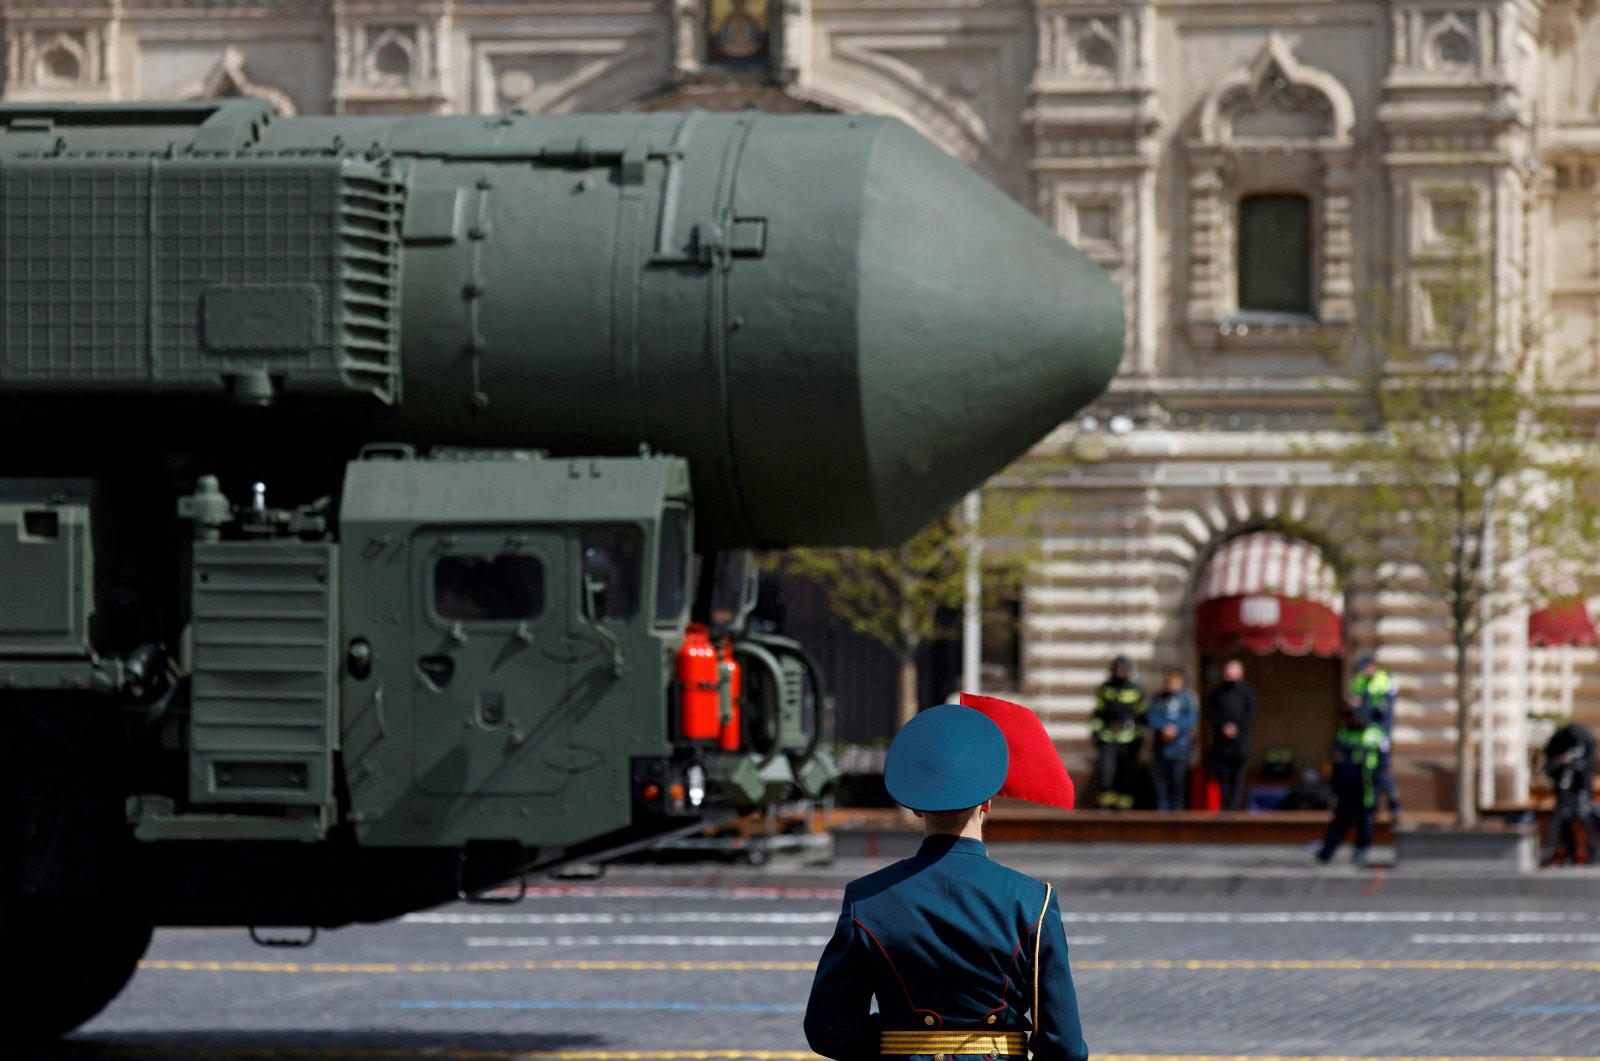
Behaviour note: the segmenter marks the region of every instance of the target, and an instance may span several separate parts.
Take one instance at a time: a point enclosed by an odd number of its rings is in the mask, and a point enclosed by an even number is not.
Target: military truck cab
[[[474,874],[484,879],[628,847],[766,801],[821,794],[836,774],[821,747],[821,681],[795,643],[737,634],[751,602],[747,554],[726,554],[697,578],[689,465],[677,457],[553,458],[535,451],[445,449],[419,456],[408,446],[376,446],[346,466],[339,502],[291,512],[265,509],[261,485],[249,506],[231,506],[208,477],[179,507],[193,529],[190,616],[180,670],[188,676],[187,711],[172,715],[170,741],[188,750],[186,791],[140,793],[128,805],[140,841],[207,840],[230,828],[264,841],[316,842],[342,838],[354,849],[495,851]],[[708,743],[683,726],[683,656],[707,628],[688,621],[697,590],[706,597],[728,665],[717,669],[714,692],[741,728]],[[751,673],[748,697],[735,684],[742,669]],[[328,916],[314,907],[303,920],[323,924]]]
[[[361,665],[345,668],[341,695],[348,708],[342,733],[352,821],[362,845],[407,846],[507,839],[550,854],[632,826],[631,762],[672,756],[667,690],[689,612],[693,512],[687,463],[675,457],[553,459],[524,452],[448,451],[422,459],[365,459],[348,466],[340,509],[342,586],[340,617],[344,651]]]

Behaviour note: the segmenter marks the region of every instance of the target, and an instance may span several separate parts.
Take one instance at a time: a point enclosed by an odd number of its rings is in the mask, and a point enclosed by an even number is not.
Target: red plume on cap
[[[1001,729],[1008,747],[1009,763],[1006,780],[998,795],[1073,810],[1075,794],[1074,784],[1043,724],[1035,712],[1024,706],[996,698],[962,693],[960,703],[983,713]]]

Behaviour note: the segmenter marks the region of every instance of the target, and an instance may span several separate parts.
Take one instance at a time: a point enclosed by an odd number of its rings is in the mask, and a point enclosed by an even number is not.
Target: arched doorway
[[[1201,570],[1195,593],[1194,628],[1203,705],[1221,679],[1225,662],[1238,658],[1258,696],[1259,709],[1251,734],[1246,806],[1269,810],[1305,768],[1320,768],[1334,739],[1342,703],[1343,595],[1335,570],[1314,543],[1265,530],[1240,535],[1220,545]],[[1202,706],[1202,727],[1209,742],[1209,726]]]

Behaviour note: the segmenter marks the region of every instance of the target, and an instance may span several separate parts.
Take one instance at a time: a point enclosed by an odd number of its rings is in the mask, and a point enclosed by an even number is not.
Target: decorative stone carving
[[[1195,169],[1188,182],[1188,274],[1187,295],[1188,317],[1191,322],[1206,323],[1220,320],[1225,314],[1225,303],[1221,286],[1226,264],[1221,248],[1223,229],[1223,183],[1220,167],[1202,166]]]
[[[1298,61],[1282,38],[1272,33],[1251,65],[1227,75],[1210,92],[1199,110],[1197,135],[1187,146],[1187,284],[1185,310],[1191,346],[1202,350],[1259,348],[1313,350],[1329,336],[1347,332],[1355,319],[1352,214],[1355,109],[1350,94],[1335,77]],[[1315,217],[1312,273],[1315,314],[1302,320],[1276,314],[1272,320],[1249,319],[1238,314],[1238,202],[1252,193],[1301,193],[1311,201]]]
[[[98,89],[106,84],[105,31],[101,25],[92,25],[21,29],[12,37],[8,51],[8,89],[13,90],[74,94]]]
[[[336,110],[352,113],[424,112],[444,109],[449,100],[441,76],[440,35],[434,21],[381,17],[340,19],[337,36],[338,74],[334,95]]]
[[[666,76],[665,57],[646,41],[623,39],[573,39],[480,40],[474,44],[475,109],[482,113],[503,113],[514,109],[532,113],[615,109],[661,85]]]
[[[1502,56],[1497,37],[1502,27],[1502,14],[1492,5],[1441,10],[1435,5],[1406,4],[1393,13],[1393,46],[1390,77],[1425,81],[1442,79],[1451,80],[1490,75],[1501,62]]]
[[[899,116],[932,140],[1003,185],[1015,182],[1005,168],[1021,135],[1015,115],[1021,109],[1020,88],[1028,62],[1024,36],[1014,30],[1002,32],[984,16],[980,24],[965,28],[948,27],[941,33],[847,32],[837,28],[818,42],[819,57],[804,91],[820,102],[850,101],[846,108],[872,110]]]
[[[1333,120],[1331,103],[1326,95],[1310,86],[1293,82],[1275,65],[1271,65],[1251,85],[1233,90],[1221,103],[1219,117],[1225,139],[1238,141],[1273,137],[1315,138],[1331,135]]]
[[[1143,65],[1140,39],[1147,14],[1143,4],[1116,6],[1069,4],[1040,7],[1036,17],[1038,48],[1036,82],[1042,85],[1053,82],[1111,84],[1127,82],[1138,75]]]
[[[1039,3],[1035,18],[1038,47],[1028,119],[1033,127],[1035,150],[1034,169],[1041,212],[1064,234],[1110,271],[1126,298],[1128,337],[1123,373],[1129,379],[1153,373],[1156,350],[1156,257],[1151,251],[1155,222],[1155,161],[1159,152],[1160,113],[1153,86],[1154,8],[1147,0],[1119,3],[1046,2]]]
[[[295,116],[298,110],[292,98],[281,89],[255,81],[246,73],[244,56],[240,49],[229,46],[209,73],[198,83],[183,93],[184,98],[199,99],[253,98],[267,101],[281,116]]]
[[[695,75],[702,69],[706,11],[703,0],[673,0],[672,8],[673,44],[675,72],[680,79]]]
[[[1481,216],[1486,196],[1478,186],[1451,184],[1421,184],[1415,189],[1410,228],[1412,260],[1425,257],[1450,257],[1461,245],[1475,243],[1487,220]]]
[[[1354,104],[1346,88],[1333,76],[1297,61],[1281,36],[1273,33],[1250,66],[1228,75],[1208,95],[1200,112],[1199,131],[1201,144],[1217,146],[1253,141],[1322,140],[1339,146],[1353,143]]]
[[[1041,74],[1093,81],[1116,81],[1123,75],[1123,55],[1127,49],[1122,18],[1112,14],[1083,17],[1073,17],[1062,11],[1043,10],[1038,17],[1039,49],[1039,67]]]
[[[357,70],[367,85],[384,88],[402,88],[410,86],[415,80],[428,77],[427,58],[419,46],[420,27],[415,24],[363,26],[363,55]]]
[[[1426,16],[1424,20],[1422,60],[1426,69],[1439,72],[1466,73],[1476,66],[1478,51],[1477,32],[1471,12],[1449,12],[1443,14]]]

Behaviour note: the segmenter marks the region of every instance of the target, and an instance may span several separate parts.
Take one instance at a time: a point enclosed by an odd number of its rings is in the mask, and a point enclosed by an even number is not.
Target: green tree
[[[1030,473],[1015,468],[983,489],[976,527],[964,518],[962,505],[940,517],[897,548],[795,549],[768,558],[772,569],[810,581],[823,590],[834,618],[855,632],[882,644],[892,653],[898,668],[898,718],[902,724],[919,712],[917,659],[928,643],[960,637],[960,625],[948,619],[965,601],[969,563],[981,557],[981,591],[986,607],[1018,587],[1035,551],[1028,532],[1047,495],[1030,485]]]
[[[1561,386],[1561,366],[1540,343],[1540,329],[1517,302],[1495,296],[1492,269],[1460,233],[1444,268],[1424,279],[1407,305],[1379,300],[1379,322],[1370,335],[1374,366],[1350,411],[1359,440],[1334,456],[1357,495],[1342,494],[1337,504],[1347,561],[1418,591],[1443,605],[1453,654],[1457,741],[1456,817],[1464,825],[1477,819],[1471,659],[1489,610],[1581,592],[1594,582],[1594,534],[1600,523],[1596,463],[1578,434],[1571,403]]]

